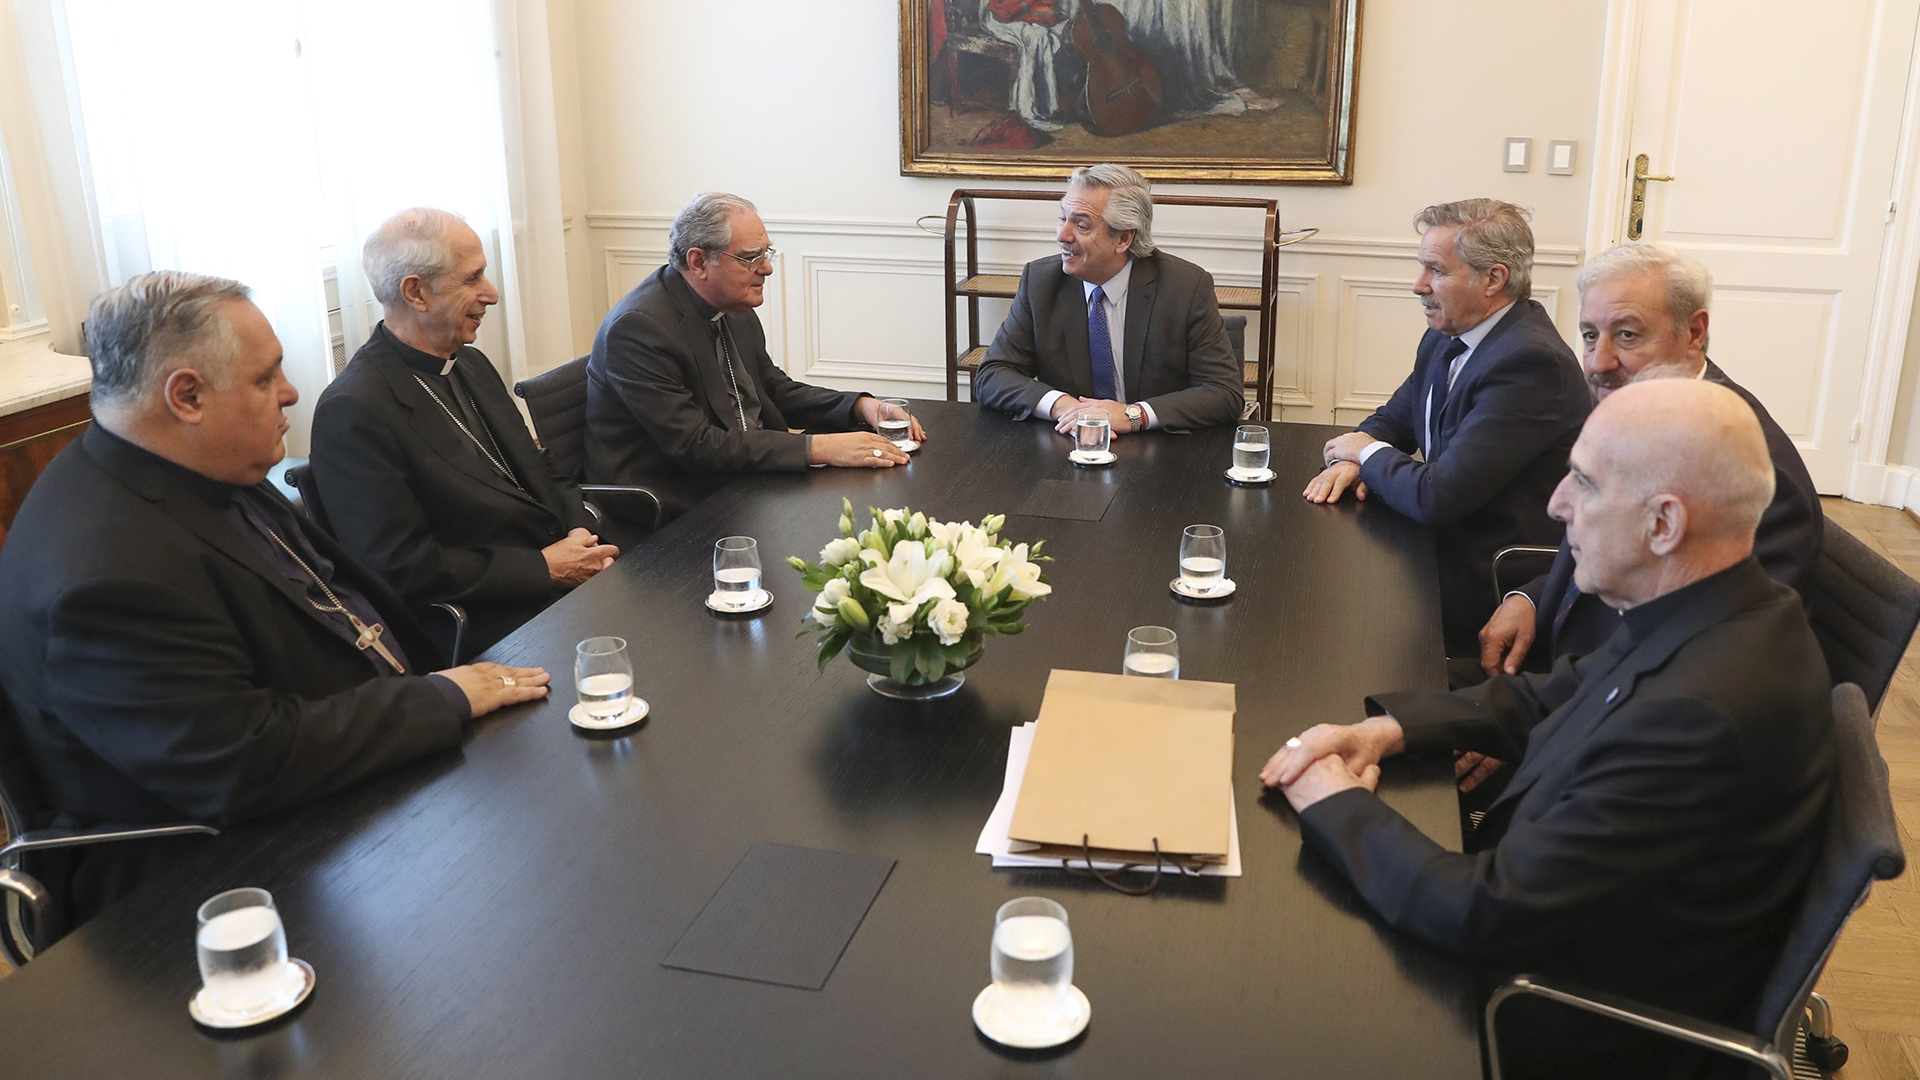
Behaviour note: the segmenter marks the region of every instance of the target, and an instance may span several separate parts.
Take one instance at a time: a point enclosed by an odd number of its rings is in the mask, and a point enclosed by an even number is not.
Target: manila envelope
[[[1083,840],[1096,851],[1152,862],[1156,838],[1160,852],[1203,861],[1224,861],[1229,845],[1235,689],[1233,684],[1144,678],[1055,669],[1050,675],[1010,828],[1015,850],[1051,855],[1080,854]]]

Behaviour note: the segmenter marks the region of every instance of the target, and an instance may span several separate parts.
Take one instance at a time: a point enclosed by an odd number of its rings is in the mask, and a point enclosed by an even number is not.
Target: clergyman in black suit
[[[1313,727],[1275,754],[1260,775],[1296,808],[1304,843],[1344,873],[1386,922],[1473,961],[1488,986],[1522,971],[1555,976],[1738,1028],[1744,1027],[1797,910],[1823,831],[1834,771],[1828,670],[1797,593],[1767,573],[1752,555],[1755,528],[1773,495],[1774,468],[1755,413],[1738,394],[1708,381],[1666,379],[1624,387],[1597,406],[1572,452],[1569,472],[1553,495],[1552,512],[1567,525],[1579,586],[1624,614],[1620,625],[1599,652],[1558,660],[1550,674],[1501,675],[1465,691],[1376,694],[1364,723]],[[1529,1002],[1501,1013],[1505,1076],[1696,1076],[1694,1052],[1679,1043],[1560,1007]],[[1383,756],[1472,750],[1518,762],[1515,775],[1460,853],[1443,849],[1374,795]]]
[[[465,646],[470,656],[486,648],[613,561],[618,548],[598,542],[574,480],[556,475],[540,453],[491,361],[473,345],[486,309],[499,301],[478,236],[461,218],[444,210],[417,208],[399,212],[372,232],[363,246],[363,268],[386,316],[339,377],[322,392],[314,413],[310,464],[326,520],[344,547],[390,583],[419,615],[437,602],[459,603],[471,619]],[[424,620],[447,651],[453,628],[443,619]]]
[[[680,515],[734,474],[750,471],[801,471],[812,465],[884,468],[907,463],[908,455],[871,429],[883,418],[908,418],[903,410],[865,394],[841,392],[792,380],[772,362],[757,315],[777,253],[753,204],[733,194],[706,192],[679,212],[668,235],[670,261],[614,305],[598,329],[587,371],[587,477],[591,483],[647,485],[660,495],[666,516]],[[927,432],[913,419],[911,438],[924,442]]]
[[[1757,529],[1754,553],[1764,570],[1804,595],[1810,587],[1823,538],[1823,514],[1816,490],[1796,446],[1753,395],[1733,381],[1707,357],[1712,278],[1704,266],[1670,246],[1654,241],[1619,245],[1587,262],[1576,279],[1581,298],[1582,364],[1597,399],[1637,378],[1675,377],[1703,379],[1723,385],[1742,397],[1754,410],[1766,438],[1775,473],[1775,494]],[[1564,539],[1549,572],[1509,594],[1481,632],[1481,664],[1488,674],[1516,674],[1522,666],[1543,671],[1559,656],[1590,652],[1604,645],[1621,621],[1618,613],[1573,584],[1574,558]]]
[[[311,529],[264,478],[283,455],[284,412],[299,396],[282,371],[280,341],[241,283],[185,272],[143,274],[95,299],[86,326],[92,369],[92,427],[53,460],[28,495],[0,552],[0,679],[55,812],[33,827],[238,821],[301,804],[408,760],[458,744],[466,720],[507,704],[545,696],[548,676],[539,669],[480,664],[432,672],[441,660],[394,592],[323,533]],[[48,886],[62,894],[62,923],[84,919],[194,840],[111,843],[73,853]]]
[[[1333,502],[1349,489],[1362,499],[1370,495],[1435,530],[1447,656],[1477,657],[1479,631],[1495,607],[1490,559],[1498,549],[1512,544],[1557,544],[1563,529],[1546,514],[1547,501],[1566,469],[1567,455],[1591,406],[1577,362],[1543,306],[1529,298],[1534,244],[1524,209],[1490,198],[1428,206],[1416,218],[1421,268],[1413,289],[1424,305],[1429,328],[1418,346],[1414,370],[1390,398],[1353,432],[1328,441],[1325,468],[1303,492],[1313,502]]]
[[[1080,417],[1106,417],[1115,436],[1156,428],[1188,430],[1237,422],[1244,407],[1242,376],[1223,326],[1212,277],[1202,268],[1156,248],[1153,239],[1150,183],[1136,171],[1113,163],[1075,169],[1060,205],[1059,253],[1026,264],[1009,314],[971,379],[974,400],[1020,419],[1037,416],[1069,435]]]

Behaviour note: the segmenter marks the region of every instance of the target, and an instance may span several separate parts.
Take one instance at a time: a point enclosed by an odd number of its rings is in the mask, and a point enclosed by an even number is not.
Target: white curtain
[[[112,284],[149,269],[176,268],[231,276],[251,285],[286,349],[286,368],[303,398],[291,416],[290,452],[304,453],[311,406],[332,374],[331,334],[326,319],[324,272],[330,263],[336,272],[346,356],[364,342],[380,315],[360,270],[360,243],[377,223],[404,206],[434,205],[462,214],[482,237],[504,301],[485,322],[479,344],[509,378],[552,366],[531,356],[526,277],[516,233],[513,179],[523,188],[526,169],[507,134],[524,126],[516,113],[523,77],[513,36],[529,20],[540,33],[538,76],[545,76],[544,2],[524,13],[518,0],[200,0],[187,4],[132,0],[52,0],[64,19],[107,280]],[[558,202],[540,216],[541,231],[559,231]],[[550,268],[559,275],[560,314],[566,311],[563,259]],[[550,85],[542,127],[552,129]]]

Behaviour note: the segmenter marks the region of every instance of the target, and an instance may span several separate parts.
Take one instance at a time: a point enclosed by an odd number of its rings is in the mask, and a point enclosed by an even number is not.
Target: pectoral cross
[[[355,642],[356,648],[364,651],[370,649],[383,659],[399,674],[405,674],[405,668],[385,645],[380,640],[385,630],[384,626],[377,622],[368,626],[349,610],[346,614],[357,635]]]

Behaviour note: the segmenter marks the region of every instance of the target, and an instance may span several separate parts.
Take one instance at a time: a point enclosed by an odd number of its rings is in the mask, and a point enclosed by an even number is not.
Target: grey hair
[[[1663,276],[1668,314],[1677,333],[1685,334],[1689,318],[1696,312],[1710,308],[1713,286],[1711,274],[1702,264],[1667,244],[1655,241],[1642,241],[1621,244],[1592,258],[1577,272],[1576,287],[1583,296],[1597,282],[1629,274],[1657,274]]]
[[[1484,274],[1496,265],[1507,267],[1508,280],[1504,295],[1513,300],[1527,299],[1531,293],[1531,268],[1534,256],[1534,238],[1528,223],[1529,211],[1516,205],[1492,198],[1475,198],[1425,207],[1414,219],[1415,229],[1423,234],[1429,228],[1442,226],[1455,228],[1454,253],[1468,266]]]
[[[238,356],[239,344],[229,321],[219,309],[228,302],[251,300],[251,288],[232,279],[179,271],[158,271],[140,274],[94,298],[83,329],[92,370],[91,400],[95,405],[129,402],[161,384],[168,373],[168,360],[190,358],[204,376],[224,375]]]
[[[400,300],[403,282],[407,277],[417,276],[432,289],[456,267],[449,239],[455,223],[464,223],[465,219],[456,213],[432,207],[416,207],[397,212],[374,230],[363,244],[362,267],[375,298],[384,306],[391,306]]]
[[[732,242],[732,217],[737,211],[758,212],[753,203],[739,196],[722,192],[700,193],[676,215],[668,236],[670,264],[677,270],[686,271],[688,252],[696,248],[708,252],[725,251]]]
[[[1140,258],[1152,255],[1156,249],[1152,236],[1153,207],[1150,182],[1141,174],[1125,166],[1112,163],[1104,163],[1075,169],[1069,179],[1069,188],[1076,186],[1107,189],[1111,192],[1102,215],[1107,228],[1114,233],[1133,230],[1134,238],[1129,249],[1129,256]]]

